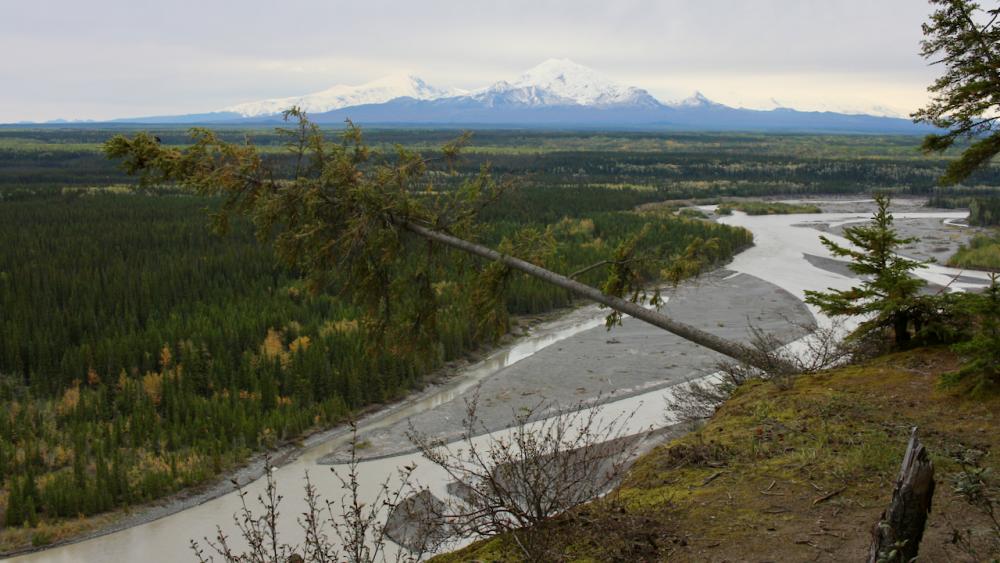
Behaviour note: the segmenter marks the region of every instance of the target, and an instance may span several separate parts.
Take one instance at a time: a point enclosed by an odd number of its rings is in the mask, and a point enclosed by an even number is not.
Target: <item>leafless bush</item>
[[[973,560],[989,560],[984,554],[1000,554],[1000,507],[997,499],[1000,494],[1000,487],[991,469],[980,464],[981,460],[986,454],[977,450],[964,450],[954,458],[960,465],[962,470],[951,477],[953,491],[971,507],[986,517],[988,524],[985,528],[975,529],[970,526],[963,529],[950,523],[952,537],[950,542]]]
[[[694,424],[712,416],[718,406],[730,397],[734,390],[748,380],[748,370],[736,369],[732,370],[721,370],[709,378],[680,384],[671,389],[671,393],[667,395],[666,406],[666,418],[668,422],[682,422]]]
[[[243,552],[221,528],[217,526],[214,540],[203,537],[204,545],[195,540],[190,541],[191,548],[201,563],[215,561],[217,557],[228,563],[270,563],[307,561],[321,563],[367,563],[391,561],[402,562],[418,561],[422,557],[423,548],[409,554],[401,550],[392,557],[385,549],[389,541],[383,521],[409,489],[410,478],[415,466],[406,466],[399,470],[400,484],[390,487],[390,479],[383,480],[374,499],[363,499],[361,495],[357,454],[357,429],[352,422],[350,446],[351,458],[345,475],[331,468],[346,492],[338,502],[321,499],[307,472],[305,479],[305,497],[307,508],[297,520],[306,536],[301,544],[293,545],[282,541],[278,533],[279,507],[283,497],[279,494],[269,459],[265,463],[266,489],[257,498],[259,509],[250,508],[245,490],[234,480],[242,505],[240,511],[233,516],[235,525],[247,547]]]
[[[844,338],[845,332],[841,323],[836,322],[830,326],[817,328],[813,325],[797,324],[809,333],[798,341],[795,346],[784,346],[776,337],[753,325],[749,325],[750,340],[749,345],[754,357],[754,366],[744,362],[724,361],[716,365],[717,372],[710,377],[676,386],[667,400],[667,414],[670,420],[693,423],[706,419],[740,386],[752,379],[770,380],[781,388],[789,388],[797,375],[817,372],[845,363],[860,353],[859,343]]]
[[[491,434],[476,414],[479,397],[475,396],[468,403],[460,445],[450,445],[433,440],[411,428],[408,436],[426,458],[445,471],[451,480],[451,497],[438,505],[434,517],[456,537],[479,538],[508,533],[526,560],[545,560],[545,537],[532,529],[544,520],[599,497],[617,482],[636,450],[639,438],[626,436],[627,426],[634,413],[605,418],[600,407],[588,409],[581,403],[567,410],[544,402],[515,413],[513,427],[497,435]],[[484,445],[474,438],[484,434],[491,435]],[[540,414],[554,411],[552,416],[536,421]]]

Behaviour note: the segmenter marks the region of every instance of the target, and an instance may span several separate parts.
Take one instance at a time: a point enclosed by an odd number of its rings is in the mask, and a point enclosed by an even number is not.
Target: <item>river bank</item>
[[[967,226],[957,220],[944,221],[938,218],[913,216],[925,213],[945,213],[953,210],[926,207],[926,200],[917,198],[896,198],[891,201],[890,210],[897,219],[893,225],[901,237],[917,239],[900,247],[900,254],[910,258],[944,264],[958,251],[961,246],[967,244],[975,235],[987,232],[987,229]],[[848,202],[838,202],[834,200],[823,200],[819,205],[825,213],[872,213],[876,209],[873,200],[852,200]],[[843,236],[843,229],[858,222],[837,222],[831,225],[821,221],[808,225],[813,228]]]
[[[438,377],[439,382],[400,403],[383,408],[359,420],[360,438],[370,444],[363,452],[374,476],[393,472],[411,448],[401,446],[399,430],[411,421],[430,435],[448,436],[456,420],[450,413],[462,408],[464,398],[476,384],[483,383],[497,399],[490,408],[491,423],[500,428],[510,420],[511,408],[526,402],[534,403],[551,389],[554,399],[579,401],[606,395],[605,401],[621,401],[710,373],[720,356],[627,317],[610,335],[603,327],[605,311],[591,305],[526,321],[519,337],[485,355],[481,361],[453,367]],[[748,319],[791,340],[805,333],[813,319],[807,310],[794,296],[766,282],[727,270],[718,270],[681,284],[676,290],[668,292],[668,312],[690,320],[710,331],[735,339],[746,339]],[[131,554],[140,537],[160,536],[159,527],[176,527],[177,517],[186,515],[186,534],[170,533],[177,543],[165,551],[173,561],[187,552],[186,539],[209,535],[216,524],[226,525],[236,508],[231,483],[224,479],[198,492],[134,512],[100,530],[45,550],[28,553],[17,560],[54,561],[89,560],[91,548]],[[279,475],[292,474],[281,481],[294,483],[320,460],[329,463],[336,452],[343,452],[348,434],[345,426],[310,435],[297,447],[290,446],[273,458]],[[256,487],[263,472],[263,458],[258,458],[234,474],[241,483],[252,482]],[[646,415],[645,427],[662,424],[661,407]],[[109,538],[122,538],[112,547],[96,547]],[[379,442],[377,436],[394,436],[397,441]],[[570,379],[579,383],[569,387]]]
[[[487,432],[510,425],[516,412],[534,407],[541,402],[566,407],[577,404],[594,405],[616,401],[661,389],[712,373],[724,356],[633,318],[625,318],[620,326],[609,331],[599,328],[585,331],[542,353],[526,358],[483,379],[477,386],[478,402],[477,417]],[[751,325],[772,335],[783,344],[807,334],[816,325],[811,313],[795,296],[761,279],[722,268],[662,291],[667,303],[661,310],[670,316],[732,341],[749,342]],[[467,393],[388,427],[359,433],[359,440],[366,446],[358,454],[363,461],[415,452],[406,436],[410,425],[427,435],[449,442],[458,438],[466,411]],[[345,463],[349,456],[348,450],[341,450],[319,460],[325,464]]]
[[[294,462],[305,451],[336,439],[347,437],[350,427],[345,423],[330,428],[316,430],[297,439],[281,444],[273,450],[254,454],[238,467],[224,472],[207,482],[146,504],[71,521],[72,534],[41,545],[33,545],[28,531],[18,547],[0,551],[0,559],[41,552],[86,541],[152,522],[200,505],[233,492],[233,482],[246,483],[256,481],[263,476],[266,465],[281,467]],[[543,314],[512,317],[511,331],[494,346],[483,346],[463,358],[449,363],[427,376],[427,387],[393,403],[371,405],[358,413],[359,424],[370,424],[408,404],[428,400],[447,392],[457,383],[456,378],[461,374],[516,346],[528,338],[555,335],[581,322],[598,323],[601,315],[595,307],[576,307],[560,309]]]
[[[547,559],[721,561],[751,560],[856,560],[867,555],[869,532],[887,503],[911,427],[918,426],[944,481],[962,469],[954,458],[997,449],[996,436],[988,432],[998,408],[997,397],[982,402],[937,387],[940,375],[957,369],[957,358],[944,348],[912,351],[797,379],[790,390],[771,382],[753,382],[740,389],[704,427],[655,449],[636,463],[610,503],[596,502],[547,521],[537,529],[523,532],[542,539]],[[751,228],[758,245],[737,257],[729,268],[767,278],[800,297],[805,290],[844,289],[858,282],[854,273],[824,250],[816,235],[825,231],[843,245],[841,226],[868,220],[870,200],[836,201],[820,215],[755,217],[737,214],[718,220]],[[990,538],[990,519],[984,511],[972,509],[951,487],[940,487],[920,554],[930,560],[976,560],[1000,546]],[[476,560],[485,561],[520,560],[518,549],[506,538],[499,536],[433,559],[442,563]],[[935,232],[960,218],[960,212],[923,209],[916,203],[894,211],[905,233]],[[934,265],[916,274],[939,287],[949,279],[948,290],[979,290],[987,281],[984,275]],[[984,463],[996,471],[996,459]],[[830,322],[819,314],[821,325]]]

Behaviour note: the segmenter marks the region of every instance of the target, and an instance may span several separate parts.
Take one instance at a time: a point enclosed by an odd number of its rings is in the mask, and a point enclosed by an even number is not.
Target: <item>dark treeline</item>
[[[975,226],[1000,226],[1000,197],[994,197],[990,198],[976,198],[971,201],[969,205],[970,212],[969,217],[969,224]]]
[[[949,160],[942,156],[921,156],[917,137],[785,135],[704,133],[622,133],[608,134],[567,132],[484,131],[474,134],[474,143],[458,170],[464,174],[475,173],[484,162],[491,162],[498,173],[516,177],[521,185],[554,186],[642,187],[672,198],[813,194],[818,193],[855,193],[878,188],[913,194],[930,194]],[[42,188],[105,185],[127,180],[98,150],[101,143],[118,130],[92,129],[0,129],[0,187],[8,198],[28,197]],[[366,139],[374,146],[388,147],[396,142],[420,150],[432,150],[456,135],[455,131],[398,130],[366,130]],[[283,140],[269,131],[222,130],[222,137],[235,142],[247,137],[281,162]],[[1000,168],[992,167],[979,171],[968,181],[969,185],[1000,186]],[[184,128],[175,127],[155,132],[165,144],[183,144],[188,140]]]
[[[430,353],[392,346],[371,350],[366,325],[337,295],[337,287],[313,296],[302,289],[295,272],[277,266],[270,248],[256,240],[248,225],[237,224],[226,237],[210,232],[205,212],[217,203],[192,196],[80,192],[0,202],[0,404],[0,477],[9,496],[0,514],[8,527],[85,514],[153,499],[201,481],[245,459],[247,455],[339,421],[358,408],[396,398],[423,384],[426,373],[485,344],[465,286],[481,265],[456,256],[446,282],[434,287],[440,299],[439,335]],[[726,258],[752,242],[748,232],[698,220],[612,211],[648,201],[649,191],[585,189],[571,199],[564,190],[527,189],[489,215],[481,239],[492,245],[526,225],[549,229],[557,244],[550,267],[567,273],[609,257],[618,243],[648,224],[645,252],[666,258],[713,239],[718,251],[701,266]],[[569,294],[535,280],[514,276],[506,295],[510,313],[536,313],[571,304]],[[597,284],[602,276],[596,270],[582,279]],[[651,280],[660,274],[651,265],[645,273]]]
[[[962,208],[968,208],[970,212],[968,221],[970,225],[988,227],[1000,226],[1000,188],[984,188],[974,189],[958,187],[936,190],[928,200],[927,206],[951,209]]]

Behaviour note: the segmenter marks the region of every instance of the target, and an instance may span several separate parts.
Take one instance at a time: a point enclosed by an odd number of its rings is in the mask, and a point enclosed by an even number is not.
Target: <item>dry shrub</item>
[[[739,361],[724,361],[716,364],[717,372],[708,377],[676,386],[667,400],[667,416],[670,421],[697,423],[712,416],[717,408],[731,396],[735,390],[750,380],[762,380],[774,382],[781,390],[790,388],[796,376],[816,372],[836,366],[865,355],[870,342],[866,340],[845,339],[845,330],[839,322],[823,328],[794,323],[810,332],[797,342],[798,349],[793,351],[789,346],[783,346],[777,338],[752,325],[748,327],[755,366]]]
[[[474,438],[491,432],[477,415],[478,394],[467,402],[467,413],[461,438],[454,446],[433,440],[411,428],[410,439],[428,460],[445,470],[451,480],[451,496],[446,500],[426,505],[434,519],[453,536],[463,538],[483,538],[503,534],[516,545],[520,556],[529,561],[548,561],[549,537],[538,528],[551,518],[598,498],[619,482],[626,467],[635,457],[640,437],[625,435],[633,413],[605,417],[601,407],[588,408],[582,403],[566,408],[544,402],[514,413],[514,425],[502,436],[493,436],[482,446]]]

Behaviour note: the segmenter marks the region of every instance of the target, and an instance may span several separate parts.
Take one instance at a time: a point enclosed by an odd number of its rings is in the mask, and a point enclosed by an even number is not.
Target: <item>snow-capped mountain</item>
[[[528,70],[515,79],[498,81],[488,86],[470,91],[435,87],[412,75],[391,76],[358,86],[340,85],[312,94],[237,104],[218,111],[201,114],[124,119],[119,121],[137,123],[218,123],[275,122],[281,119],[280,113],[294,105],[302,107],[316,123],[339,124],[349,118],[360,124],[442,126],[630,128],[727,131],[793,131],[918,133],[925,131],[908,120],[889,117],[891,110],[873,105],[868,111],[832,110],[822,107],[799,110],[784,107],[775,99],[736,108],[713,101],[700,92],[679,101],[661,102],[644,89],[620,84],[589,68],[567,59],[550,59]]]
[[[705,108],[723,105],[709,99],[699,91],[695,91],[693,95],[687,98],[678,101],[666,103],[666,105],[676,108]]]
[[[817,108],[818,110],[851,115],[867,115],[883,117],[900,118],[905,118],[907,114],[905,111],[894,109],[884,105],[874,104],[861,106],[857,105],[846,106],[834,103],[823,103]]]
[[[878,104],[862,105],[845,105],[834,102],[817,102],[805,108],[798,107],[798,111],[808,111],[825,112],[849,115],[883,117],[905,119],[907,115],[906,111]],[[764,100],[750,100],[737,102],[736,106],[741,108],[762,111],[779,110],[792,110],[790,106],[772,97]]]
[[[352,106],[383,103],[401,97],[408,97],[419,100],[429,100],[464,94],[461,90],[438,88],[428,84],[421,78],[408,74],[386,77],[357,86],[337,85],[322,91],[302,96],[270,99],[238,104],[223,109],[222,112],[238,114],[243,117],[253,117],[274,115],[286,110],[293,106],[297,106],[309,113],[321,113]]]
[[[599,107],[622,106],[659,106],[659,102],[645,90],[615,83],[594,70],[567,59],[550,59],[525,72],[514,82],[500,81],[490,86],[470,93],[469,97],[488,106],[504,105],[545,106],[588,106]]]

